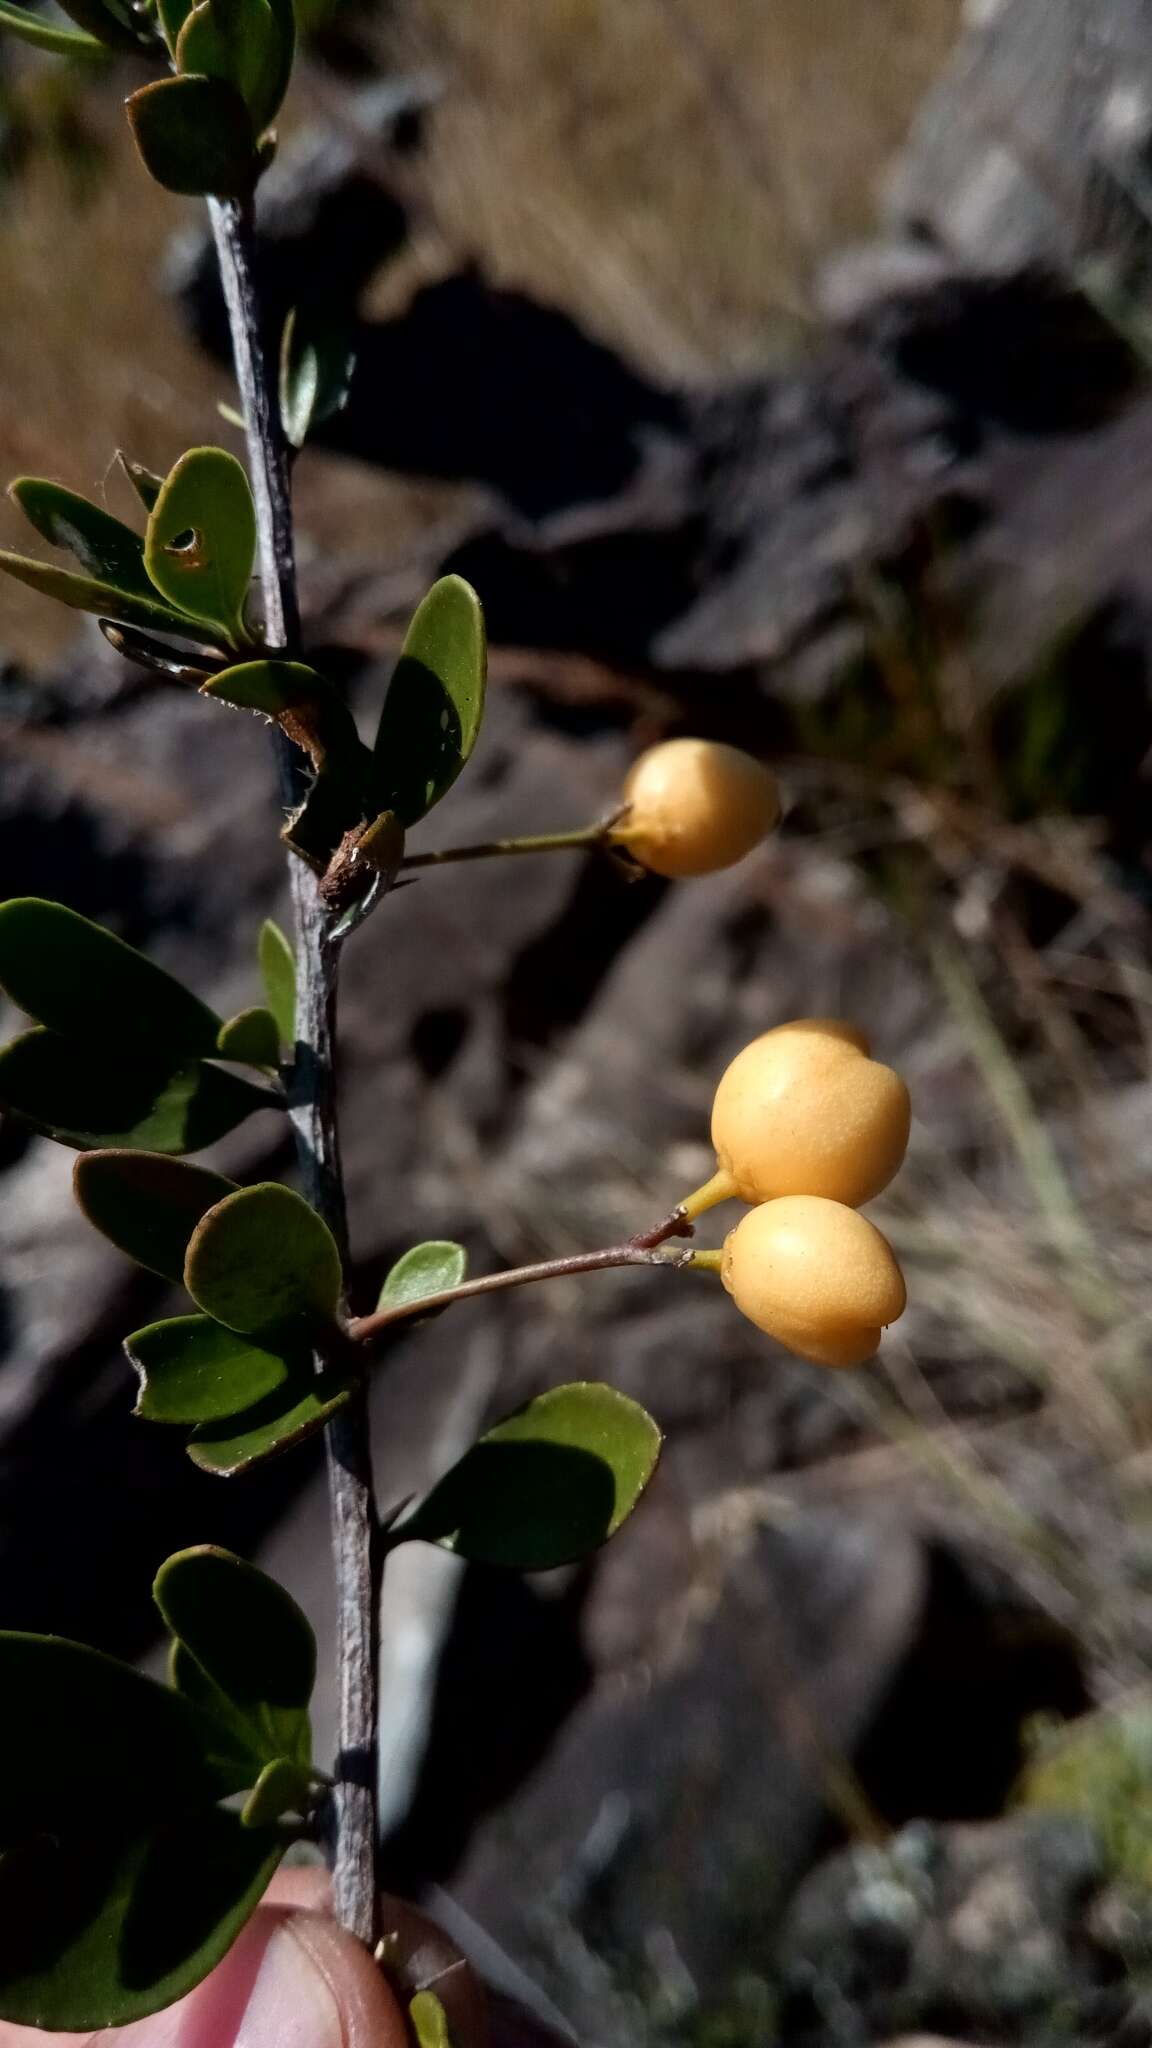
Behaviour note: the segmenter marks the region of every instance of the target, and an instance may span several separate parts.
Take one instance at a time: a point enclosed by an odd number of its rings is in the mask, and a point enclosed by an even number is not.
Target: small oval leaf
[[[281,346],[279,399],[285,435],[292,448],[301,449],[311,429],[338,414],[346,402],[357,358],[347,324],[320,318],[315,307],[293,308],[286,319]]]
[[[483,714],[486,678],[486,645],[483,614],[476,592],[461,578],[454,575],[440,579],[425,596],[413,619],[383,707],[375,748],[381,774],[382,808],[393,809],[406,827],[416,822],[442,798],[462,770],[476,742]]]
[[[409,2015],[419,2048],[453,2048],[443,2005],[434,1992],[422,1989],[409,2002]]]
[[[267,1005],[276,1021],[282,1044],[291,1048],[295,1043],[296,968],[292,947],[284,932],[272,919],[266,919],[261,927],[258,950],[259,964]]]
[[[78,494],[46,480],[26,477],[15,480],[9,487],[9,495],[46,541],[73,554],[85,573],[117,590],[140,596],[154,603],[158,595],[144,568],[143,538],[128,526]]]
[[[269,1459],[281,1455],[316,1435],[349,1399],[353,1388],[330,1377],[321,1378],[310,1371],[285,1385],[245,1414],[196,1428],[188,1448],[188,1456],[197,1467],[216,1476],[231,1477],[243,1475]]]
[[[272,1093],[210,1064],[193,1061],[175,1067],[149,1059],[141,1052],[86,1046],[38,1026],[0,1049],[0,1107],[56,1141],[85,1151],[106,1147],[129,1147],[175,1156],[204,1149],[226,1135],[257,1109],[284,1106]]]
[[[381,1309],[406,1304],[460,1285],[466,1277],[468,1258],[464,1247],[455,1242],[430,1240],[413,1247],[394,1264],[383,1283],[377,1305]]]
[[[239,1013],[224,1023],[219,1034],[217,1049],[221,1058],[258,1067],[275,1068],[279,1062],[280,1038],[276,1020],[269,1010],[254,1006]]]
[[[272,659],[237,664],[215,674],[201,686],[204,695],[274,718],[331,694],[331,687],[319,673],[305,664]]]
[[[236,1184],[207,1169],[135,1149],[111,1149],[81,1154],[73,1170],[74,1193],[79,1206],[96,1229],[141,1266],[181,1285],[185,1258],[192,1231],[206,1211],[234,1190]]]
[[[262,1743],[265,1761],[287,1758],[305,1767],[311,1760],[311,1740],[308,1710],[316,1675],[316,1642],[309,1622],[295,1601],[276,1581],[233,1553],[203,1544],[175,1554],[164,1561],[154,1583],[153,1596],[165,1623],[216,1688],[239,1710]]]
[[[124,102],[136,147],[150,176],[165,189],[189,196],[247,197],[260,169],[252,120],[241,96],[223,80],[191,74],[156,80],[135,92]]]
[[[178,70],[222,80],[238,91],[248,109],[256,135],[262,134],[277,112],[288,80],[282,57],[280,26],[266,0],[198,0],[185,17],[177,42],[176,55]]]
[[[47,1028],[85,1044],[100,1043],[121,1048],[133,1047],[172,1060],[215,1052],[221,1020],[187,988],[124,941],[60,903],[25,896],[0,904],[0,986],[18,1008]]]
[[[339,1248],[323,1219],[293,1190],[272,1181],[236,1191],[207,1212],[192,1235],[185,1264],[184,1281],[197,1306],[229,1328],[250,1335],[294,1324],[306,1328],[335,1318],[343,1291]]]
[[[388,1536],[390,1546],[415,1539],[436,1543],[470,1560],[524,1570],[541,1570],[582,1559],[608,1539],[632,1510],[653,1474],[661,1446],[661,1431],[642,1407],[609,1386],[576,1382],[541,1395],[489,1430]]]
[[[149,519],[145,541],[145,564],[153,584],[171,603],[216,626],[232,641],[242,643],[246,634],[243,612],[255,562],[256,538],[255,510],[246,472],[238,460],[222,449],[204,447],[190,450],[178,460],[164,484]],[[195,81],[179,78],[145,90],[152,92]]]
[[[124,1349],[141,1382],[135,1413],[140,1418],[166,1424],[198,1424],[242,1415],[285,1384],[295,1385],[305,1370],[311,1371],[310,1356],[295,1349],[276,1350],[258,1345],[201,1314],[165,1319],[135,1332],[124,1340]]]

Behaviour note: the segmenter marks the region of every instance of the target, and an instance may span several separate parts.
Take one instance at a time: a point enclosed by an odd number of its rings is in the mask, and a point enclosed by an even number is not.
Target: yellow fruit
[[[650,748],[634,765],[623,788],[629,810],[608,835],[650,871],[672,878],[701,875],[736,864],[773,830],[781,814],[778,787],[771,770],[750,755],[725,744],[693,738],[678,738]]]
[[[848,1206],[816,1196],[799,1195],[772,1200],[750,1211],[724,1242],[721,1269],[722,1281],[745,1316],[787,1349],[818,1363],[843,1368],[859,1365],[876,1351],[883,1328],[899,1318],[907,1304],[904,1280],[890,1245],[873,1224]]]
[[[902,1162],[909,1137],[910,1105],[907,1087],[894,1071],[870,1058],[867,1038],[846,1024],[818,1019],[785,1024],[757,1038],[734,1059],[721,1079],[713,1102],[712,1131],[720,1175],[743,1200],[762,1203],[786,1195],[818,1195],[856,1208],[887,1186]]]

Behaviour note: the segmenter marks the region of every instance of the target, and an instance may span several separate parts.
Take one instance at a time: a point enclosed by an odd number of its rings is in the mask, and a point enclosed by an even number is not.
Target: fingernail
[[[235,2048],[342,2048],[343,2030],[339,2006],[326,1980],[293,1931],[291,1920],[285,1920],[272,1936],[266,1948],[235,2041]]]

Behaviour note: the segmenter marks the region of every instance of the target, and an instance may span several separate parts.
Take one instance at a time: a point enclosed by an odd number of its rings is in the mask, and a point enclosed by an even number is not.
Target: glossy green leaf
[[[218,1041],[218,1051],[221,1058],[258,1067],[275,1068],[279,1063],[280,1037],[276,1020],[270,1011],[261,1007],[253,1007],[237,1013],[222,1026]]]
[[[118,937],[60,903],[24,896],[0,904],[0,986],[18,1008],[51,1030],[84,1043],[136,1048],[171,1060],[214,1053],[222,1020],[177,980]]]
[[[483,713],[486,678],[486,644],[482,609],[475,591],[462,578],[453,575],[438,580],[415,613],[385,700],[376,741],[383,786],[383,807],[394,810],[406,826],[416,822],[443,797],[463,768],[475,744]]]
[[[52,545],[72,552],[85,574],[113,587],[155,602],[158,596],[144,568],[143,537],[95,504],[48,480],[20,477],[9,486],[9,494],[37,531]]]
[[[347,399],[357,357],[346,324],[320,320],[314,308],[290,310],[282,335],[279,396],[284,432],[291,447],[301,448],[311,430],[341,411]]]
[[[49,19],[25,6],[16,4],[14,0],[0,0],[0,30],[9,30],[26,43],[59,54],[74,56],[104,56],[104,48],[100,41],[76,29]]]
[[[146,1420],[172,1424],[197,1424],[241,1415],[286,1383],[295,1386],[304,1370],[311,1371],[310,1355],[289,1347],[280,1349],[261,1346],[201,1314],[165,1319],[137,1331],[124,1340],[124,1349],[141,1382],[135,1413]]]
[[[311,1777],[308,1770],[286,1758],[277,1758],[266,1764],[241,1811],[241,1823],[248,1828],[267,1827],[288,1813],[307,1814],[311,1801]]]
[[[468,1261],[466,1250],[456,1242],[431,1240],[414,1246],[393,1265],[382,1286],[377,1306],[381,1309],[406,1304],[460,1285],[466,1277]]]
[[[290,1382],[243,1415],[198,1427],[188,1447],[189,1458],[201,1469],[221,1477],[240,1476],[269,1459],[289,1451],[316,1434],[349,1399],[352,1389],[329,1375],[322,1378],[309,1372]]]
[[[154,1599],[166,1624],[214,1686],[240,1711],[264,1745],[264,1761],[284,1758],[307,1767],[312,1753],[308,1709],[316,1676],[316,1645],[312,1630],[300,1607],[278,1583],[253,1565],[216,1546],[202,1545],[174,1554],[161,1567],[154,1584]]]
[[[57,2032],[97,2030],[126,2024],[169,2006],[197,1985],[226,1955],[258,1904],[285,1850],[278,1831],[247,1829],[238,1815],[217,1806],[176,1813],[145,1828],[68,1826],[51,1836],[42,1831],[0,1856],[0,2018]]]
[[[295,1043],[296,968],[292,946],[281,928],[272,919],[266,919],[261,926],[258,951],[260,969],[267,1005],[276,1020],[282,1045],[293,1047]]]
[[[185,1285],[199,1307],[229,1328],[249,1335],[294,1325],[306,1328],[335,1318],[343,1291],[339,1248],[324,1221],[297,1192],[271,1181],[236,1191],[207,1212],[195,1230],[188,1249],[184,1273]]]
[[[245,103],[233,87],[218,79],[187,74],[156,80],[135,92],[124,102],[135,142],[147,171],[163,188],[186,195],[243,198],[252,190],[258,170],[253,124]]]
[[[140,627],[210,644],[220,639],[217,631],[165,604],[158,594],[151,600],[121,592],[108,583],[44,562],[0,549],[0,570],[24,585],[71,608]]]
[[[145,542],[145,564],[154,584],[168,600],[216,626],[233,641],[244,642],[244,606],[254,568],[256,545],[255,511],[246,471],[236,458],[222,449],[204,447],[190,450],[178,460],[166,480],[149,519]],[[152,92],[197,82],[190,79],[175,79],[145,90]]]
[[[452,2048],[445,2010],[441,2002],[434,1992],[426,1989],[415,1994],[409,2004],[409,2015],[418,2048]]]
[[[240,94],[248,109],[256,135],[262,134],[277,114],[289,79],[292,50],[284,51],[281,19],[265,0],[198,0],[185,17],[178,39],[176,54],[178,70],[224,80]]]
[[[544,1393],[489,1430],[391,1533],[391,1544],[417,1539],[433,1542],[473,1561],[538,1571],[583,1558],[609,1538],[632,1510],[654,1472],[661,1444],[661,1433],[645,1409],[615,1390],[600,1384],[575,1383]]]
[[[170,643],[135,628],[115,623],[101,616],[97,621],[100,630],[111,647],[129,661],[165,675],[177,681],[199,687],[206,675],[212,674],[212,655],[178,648]]]
[[[274,659],[261,659],[232,666],[217,673],[202,685],[203,694],[240,708],[255,711],[274,718],[331,694],[331,687],[321,675],[305,664]]]
[[[0,1107],[57,1141],[81,1150],[110,1147],[130,1147],[175,1156],[204,1149],[226,1135],[257,1109],[279,1106],[277,1096],[213,1065],[192,1061],[175,1068],[134,1051],[119,1053],[110,1048],[83,1046],[38,1026],[0,1049]]]
[[[161,476],[128,457],[122,450],[117,450],[116,460],[121,470],[148,514],[153,509],[164,480]]]
[[[205,1212],[235,1189],[235,1183],[207,1169],[137,1149],[110,1149],[83,1153],[73,1168],[73,1186],[77,1203],[93,1226],[137,1264],[181,1285],[185,1258],[191,1234]]]

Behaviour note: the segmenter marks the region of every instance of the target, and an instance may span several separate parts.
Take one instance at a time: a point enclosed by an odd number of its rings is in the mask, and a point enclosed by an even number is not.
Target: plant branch
[[[660,1224],[622,1243],[592,1252],[570,1255],[481,1276],[460,1285],[389,1307],[350,1322],[346,1334],[354,1343],[367,1344],[395,1323],[427,1314],[460,1301],[529,1284],[628,1266],[660,1267],[677,1271],[697,1257],[688,1249],[670,1258],[658,1249],[670,1236],[692,1235],[692,1227],[678,1209]]]
[[[373,1540],[375,1510],[366,1396],[360,1392],[327,1426],[326,1437],[338,1608],[339,1753],[328,1819],[335,1915],[340,1923],[369,1946],[376,1940],[376,1801],[378,1569]],[[266,355],[253,262],[253,220],[250,205],[214,199],[208,201],[231,330],[256,510],[265,643],[292,656],[299,650],[299,621],[288,461],[275,388]],[[301,859],[289,858],[296,941],[296,1048],[287,1099],[305,1196],[326,1220],[345,1257],[347,1236],[335,1093],[335,1016],[338,949],[332,938],[332,917],[320,894],[317,878]],[[278,745],[282,801],[291,810],[300,802],[302,754],[280,735]]]
[[[609,827],[602,822],[594,825],[565,832],[482,842],[465,846],[423,852],[404,856],[399,869],[404,870],[503,856],[514,856],[591,847],[604,843]]]

